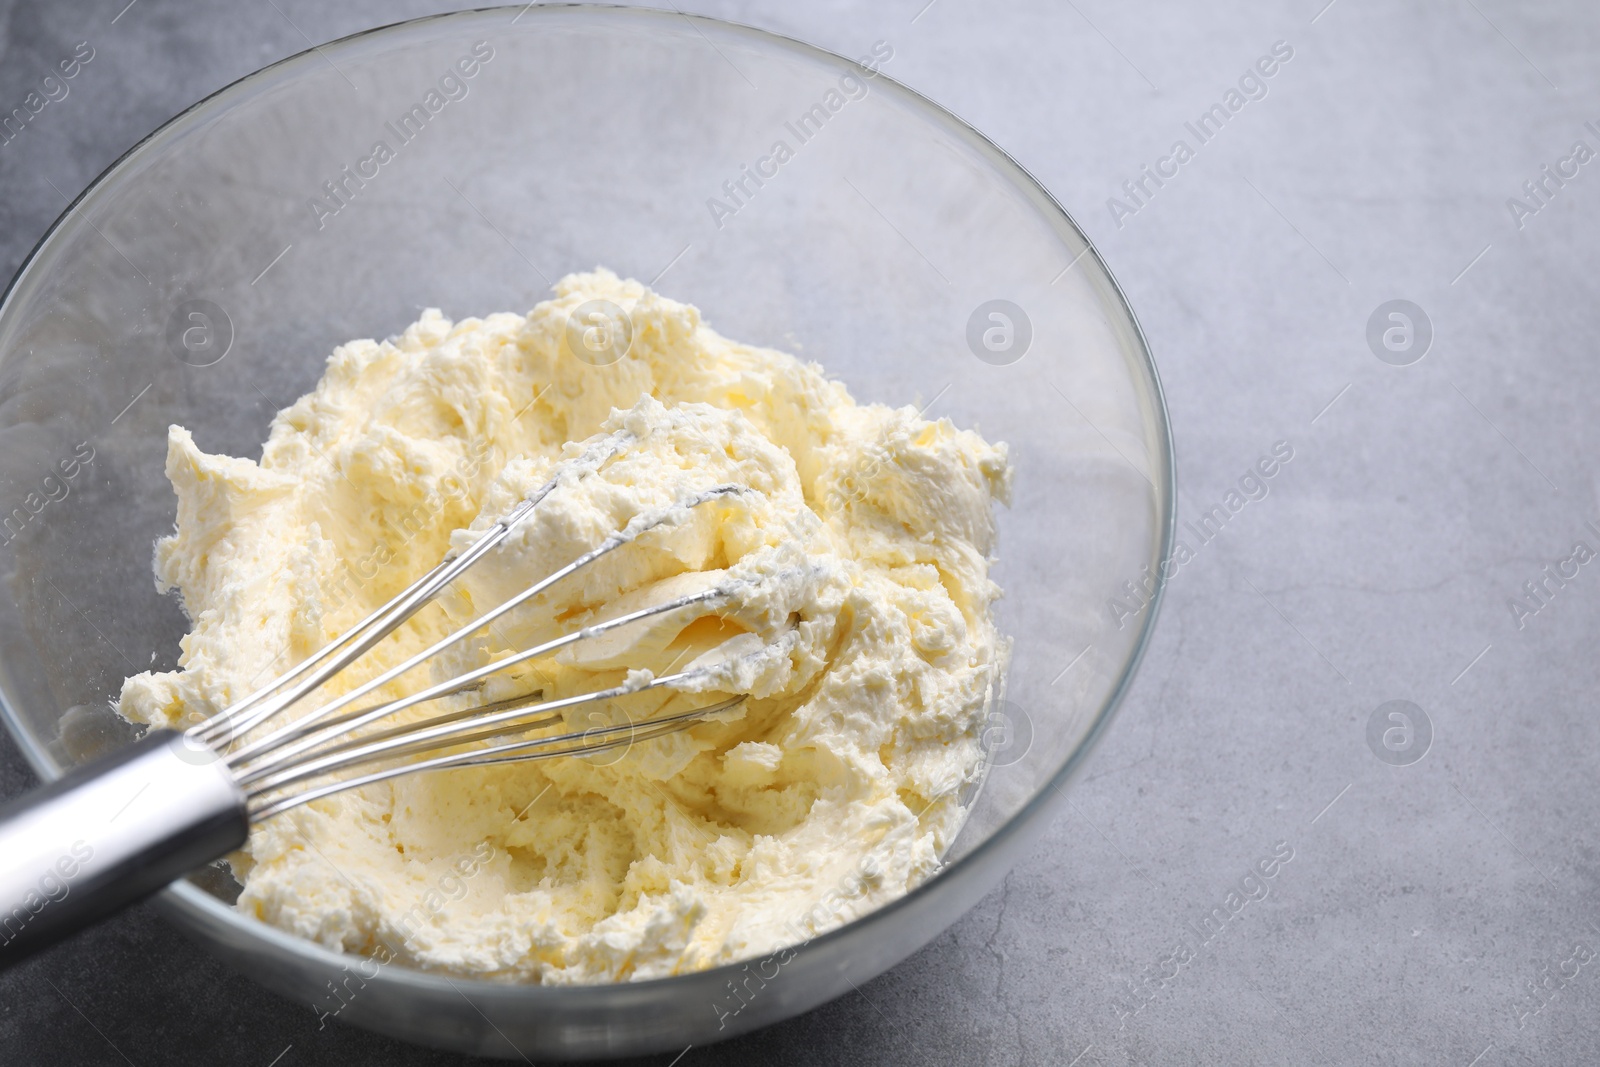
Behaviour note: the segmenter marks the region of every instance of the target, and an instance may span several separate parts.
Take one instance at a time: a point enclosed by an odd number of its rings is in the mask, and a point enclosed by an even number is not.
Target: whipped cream
[[[713,590],[716,594],[491,676],[477,700],[541,691],[547,700],[622,685],[626,696],[568,710],[568,730],[613,725],[745,696],[736,706],[683,731],[590,756],[411,775],[316,801],[258,825],[232,863],[244,886],[240,910],[330,948],[452,973],[562,984],[652,978],[768,954],[874,909],[930,876],[962,823],[958,794],[982,773],[981,731],[1010,647],[993,623],[994,501],[1007,501],[1011,473],[1005,448],[912,409],[858,403],[814,363],[722,338],[695,310],[603,270],[566,277],[532,312],[450,321],[433,309],[393,341],[355,340],[336,349],[317,388],[277,415],[259,461],[205,453],[181,426],[170,429],[167,471],[178,498],[176,531],[156,546],[157,586],[178,592],[192,623],[177,671],[128,678],[119,709],[135,722],[182,726],[219,710],[305,658],[552,480],[557,483],[452,590],[329,685],[346,692],[630,526],[650,528],[377,695],[388,698],[633,609]],[[576,359],[567,346],[568,316],[593,299],[628,309],[632,346],[607,367]],[[436,704],[407,709],[403,718],[438,714]]]

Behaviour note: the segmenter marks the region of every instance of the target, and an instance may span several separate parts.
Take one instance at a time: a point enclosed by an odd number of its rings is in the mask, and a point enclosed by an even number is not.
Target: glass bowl
[[[183,423],[207,451],[257,456],[273,412],[312,387],[337,342],[397,333],[430,304],[452,317],[531,308],[561,274],[602,264],[696,305],[723,334],[817,359],[861,400],[914,405],[1011,445],[1016,499],[1000,516],[1000,626],[1016,640],[1007,686],[987,733],[993,765],[942,871],[903,898],[776,959],[631,984],[578,987],[512,985],[385,966],[355,989],[337,1018],[404,1039],[486,1056],[586,1057],[682,1049],[801,1013],[877,975],[929,941],[994,886],[1030,846],[1125,692],[1151,627],[1172,532],[1171,441],[1156,374],[1133,314],[1088,239],[1044,189],[978,132],[892,79],[892,41],[848,59],[763,32],[669,11],[533,6],[443,15],[360,34],[277,63],[193,106],[129,152],[82,194],[31,255],[0,307],[0,547],[9,594],[0,605],[0,695],[7,725],[46,779],[129,736],[107,707],[128,673],[174,667],[185,619],[152,583],[151,543],[172,528],[175,502],[163,473],[167,425]],[[164,912],[234,966],[290,999],[315,1002],[356,961],[235,913],[227,879],[208,868],[162,893]]]

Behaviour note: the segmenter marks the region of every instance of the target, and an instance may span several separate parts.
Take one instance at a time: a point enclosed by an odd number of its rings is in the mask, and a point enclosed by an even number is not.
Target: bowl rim
[[[952,110],[879,70],[873,77],[979,153],[1020,192],[1050,208],[1085,247],[1078,258],[1092,261],[1136,341],[1137,365],[1147,379],[1150,411],[1145,433],[1154,435],[1152,482],[1158,534],[1153,563],[1154,584],[1140,630],[1116,680],[1081,741],[1038,790],[985,839],[898,898],[792,948],[829,945],[885,921],[933,894],[937,887],[979,864],[1046,811],[1078,774],[1120,708],[1146,652],[1164,601],[1168,579],[1161,564],[1172,557],[1176,524],[1176,458],[1167,403],[1148,339],[1122,288],[1092,240],[1050,190],[1012,156]],[[814,59],[855,63],[840,53],[781,33],[711,16],[607,3],[535,3],[488,6],[438,13],[371,27],[295,52],[225,84],[178,112],[125,150],[78,193],[28,252],[0,295],[0,322],[11,309],[12,298],[51,241],[82,204],[135,157],[185,126],[209,119],[231,102],[223,99],[292,64],[313,62],[329,50],[349,48],[368,38],[434,22],[467,21],[521,9],[514,22],[529,14],[539,20],[557,13],[645,19],[685,19]],[[487,998],[546,998],[555,1003],[594,998],[622,986],[640,992],[691,979],[703,980],[723,972],[734,974],[749,961],[741,961],[664,977],[619,982],[567,985],[507,981],[426,971],[396,963],[384,965],[382,979],[432,993],[470,993]],[[347,966],[351,957],[252,918],[181,878],[158,892],[157,900],[181,910],[204,912],[273,950],[304,957],[332,971]],[[0,720],[43,782],[51,782],[67,772],[24,728],[8,700],[0,693]]]

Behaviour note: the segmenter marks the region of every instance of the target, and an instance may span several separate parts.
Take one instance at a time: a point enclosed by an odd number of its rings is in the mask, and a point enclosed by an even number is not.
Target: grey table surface
[[[879,38],[895,45],[895,75],[980,127],[1042,180],[1090,232],[1140,314],[1164,378],[1179,455],[1180,524],[1211,510],[1278,440],[1291,443],[1294,460],[1175,576],[1152,647],[1118,720],[1044,841],[982,904],[900,967],[812,1014],[728,1044],[689,1050],[678,1063],[1394,1063],[1472,1066],[1599,1061],[1600,823],[1591,815],[1600,768],[1600,722],[1593,710],[1600,628],[1600,484],[1594,471],[1600,163],[1600,7],[1578,0],[1267,0],[1261,2],[892,0],[875,4],[815,3],[694,2],[685,6],[857,54]],[[306,45],[439,8],[428,0],[327,6],[299,0],[204,5],[165,0],[74,0],[59,4],[0,3],[0,107],[9,110],[79,40],[97,52],[69,95],[0,152],[0,271],[9,276],[65,203],[131,144],[199,97]],[[456,1058],[333,1024],[223,968],[144,906],[0,978],[0,1061],[9,1064],[435,1064]],[[1127,192],[1173,145],[1279,41],[1293,57],[1162,185]],[[1255,895],[1186,962],[1170,955],[1240,883]],[[24,791],[34,779],[9,739],[0,741],[0,796]],[[1245,878],[1274,848],[1293,855],[1269,881]],[[1410,335],[1384,304],[1411,300]]]

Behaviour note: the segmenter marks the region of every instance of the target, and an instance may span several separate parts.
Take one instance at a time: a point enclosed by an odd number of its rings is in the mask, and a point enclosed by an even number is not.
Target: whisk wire
[[[320,665],[308,677],[282,692],[273,692],[302,672],[296,671],[265,688],[266,697],[251,696],[233,705],[200,727],[211,741],[219,735],[238,738],[311,693],[396,630],[505,537],[514,522],[530,509],[525,501],[458,556],[446,558],[441,564],[332,644],[313,657]]]
[[[429,647],[328,703],[272,733],[248,743],[230,754],[236,763],[281,744],[362,697],[401,676],[505,615],[571,574],[637,538],[643,532],[682,518],[682,514],[710,500],[745,490],[740,486],[722,485],[705,492],[675,508],[638,517],[626,527],[609,535],[603,542],[501,604],[435,642]],[[325,671],[330,676],[382,639],[433,599],[479,557],[500,543],[557,481],[553,480],[534,498],[527,500],[487,530],[456,562],[462,564],[451,573],[430,575],[420,592],[428,594],[407,602],[405,613],[384,621],[381,632],[351,652],[350,658]],[[243,730],[261,724],[317,687],[326,677],[309,679],[275,705],[251,715]],[[437,685],[412,703],[449,694]],[[562,647],[558,644],[523,654],[524,660]],[[293,752],[305,751],[314,741],[292,745]],[[385,715],[411,705],[386,706]],[[346,727],[356,728],[371,719],[357,719]],[[465,676],[458,680],[464,687],[476,680]],[[508,666],[523,660],[502,661]]]
[[[244,770],[244,760],[230,759],[242,784],[251,784],[332,736],[419,704],[458,692],[490,675],[535,658],[540,658],[578,641],[656,615],[725,597],[725,591],[716,588],[625,614],[614,619],[571,633],[484,665],[420,691],[372,708],[349,724],[318,728],[295,742],[260,756]],[[457,731],[511,721],[530,713],[524,708],[514,708],[489,715],[473,718],[470,724],[445,723],[432,727],[413,725],[412,738],[447,741]],[[627,693],[672,684],[689,677],[689,671],[652,680],[641,688],[622,687],[565,698],[539,705],[539,709],[557,709],[581,703],[614,698]],[[315,759],[308,766],[321,762]]]
[[[430,759],[401,765],[306,790],[291,796],[263,801],[259,799],[264,790],[251,793],[250,817],[252,822],[264,820],[306,803],[345,791],[422,771],[493,765],[596,754],[674,733],[707,716],[731,709],[747,698],[741,694],[709,706],[635,723],[627,723],[512,743],[472,752],[444,754]],[[568,741],[579,741],[574,745],[559,749],[549,747]],[[594,742],[590,738],[622,734],[610,740]]]
[[[703,503],[751,491],[742,486],[724,483],[655,511],[641,513],[589,550],[401,662],[290,721],[227,751],[223,759],[249,800],[251,821],[264,819],[321,797],[424,770],[516,762],[600,752],[674,732],[742,702],[741,696],[655,718],[551,735],[525,736],[562,722],[570,709],[682,683],[705,673],[700,668],[657,677],[634,675],[618,686],[546,700],[542,690],[446,711],[421,719],[356,734],[358,730],[423,703],[480,689],[487,677],[627,625],[697,605],[715,605],[732,597],[730,588],[714,587],[597,622],[505,656],[398,698],[351,709],[352,705],[490,625],[559,582],[652,529],[679,521]],[[522,500],[464,549],[448,554],[440,563],[357,624],[284,674],[187,731],[188,735],[220,751],[306,698],[412,618],[504,540],[572,472],[568,468]],[[376,763],[386,766],[334,782],[317,780]],[[413,759],[417,754],[498,740],[502,743]],[[578,475],[591,474],[617,450],[612,448]],[[289,795],[282,790],[307,781],[311,786]]]

